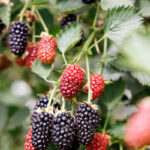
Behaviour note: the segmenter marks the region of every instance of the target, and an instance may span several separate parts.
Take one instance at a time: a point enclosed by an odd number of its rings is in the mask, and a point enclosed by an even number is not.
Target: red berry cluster
[[[105,134],[100,133],[96,133],[92,141],[86,148],[86,150],[107,150],[108,145],[109,143],[109,139],[107,135]]]
[[[26,136],[26,141],[24,145],[24,150],[36,150],[32,145],[32,138],[31,140],[32,136],[32,129],[29,129],[28,134]]]

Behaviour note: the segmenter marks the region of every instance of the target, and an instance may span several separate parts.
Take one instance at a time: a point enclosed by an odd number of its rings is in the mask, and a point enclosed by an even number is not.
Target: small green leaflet
[[[146,86],[144,85],[149,86],[150,86],[150,75],[142,72],[131,72],[132,76],[136,79],[143,85]]]
[[[41,77],[41,78],[46,79],[47,79],[50,74],[51,73],[53,69],[53,65],[49,64],[45,64],[41,63],[42,62],[38,59],[36,59],[36,60],[32,65],[32,72],[33,72]]]
[[[111,9],[117,7],[123,6],[128,7],[129,6],[133,6],[135,2],[135,0],[103,0],[100,2],[101,4],[102,9],[106,10]]]
[[[0,7],[0,18],[4,24],[8,27],[9,27],[10,22],[10,18],[11,8],[10,4],[7,5],[2,7]]]
[[[150,33],[137,32],[133,32],[123,43],[121,47],[121,52],[123,56],[123,58],[120,58],[120,62],[124,65],[128,67],[130,69],[134,70],[138,72],[142,72],[147,74],[150,75],[150,42]]]
[[[77,21],[78,22],[69,25],[63,30],[61,32],[57,37],[57,41],[58,49],[63,53],[64,53],[68,50],[75,46],[80,39],[81,39],[82,31],[80,23]]]
[[[29,4],[32,5],[47,5],[51,3],[47,0],[32,0],[32,2],[31,0]]]
[[[83,4],[82,0],[57,0],[56,3],[56,7],[62,12],[70,12],[78,10],[84,7],[86,5],[84,4]]]
[[[125,37],[127,37],[130,32],[138,28],[142,23],[142,17],[140,16],[140,12],[136,8],[130,7],[124,8],[126,7],[118,7],[120,8],[116,8],[109,10],[105,20],[104,19],[105,33],[109,39],[113,40],[117,45],[121,45],[121,44]]]

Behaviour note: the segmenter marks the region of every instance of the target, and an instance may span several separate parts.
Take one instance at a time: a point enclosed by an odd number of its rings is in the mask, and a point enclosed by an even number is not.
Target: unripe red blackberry
[[[75,15],[73,14],[69,14],[60,21],[61,29],[63,29],[70,24],[76,22],[77,19]],[[76,45],[76,46],[80,46],[82,43],[84,37],[84,33],[82,30],[82,35],[81,39]]]
[[[90,4],[95,2],[95,0],[82,0],[82,2],[86,4]]]
[[[90,78],[90,85],[92,92],[92,100],[94,100],[99,97],[104,90],[104,83],[105,85],[103,77],[101,75],[95,74],[96,75],[92,75]],[[87,83],[86,85],[83,89],[83,91],[88,92],[88,88]]]
[[[28,32],[28,28],[24,22],[16,22],[10,27],[9,34],[9,44],[11,52],[15,54],[16,55],[17,55],[21,56],[24,52],[26,48],[27,44],[27,38]]]
[[[29,129],[28,134],[26,136],[26,141],[24,145],[24,150],[35,150],[34,146],[32,144],[32,138],[31,140],[32,134],[32,129]]]
[[[0,33],[1,35],[2,31],[5,27],[5,26],[2,21],[1,19],[0,21]],[[2,3],[1,4],[0,2],[0,7],[2,7],[6,5]]]
[[[54,117],[52,113],[44,112],[34,112],[34,117],[32,117],[32,144],[35,148],[37,150],[46,150],[48,146],[50,143],[51,138],[52,122]]]
[[[96,129],[98,125],[99,119],[99,115],[97,111],[98,110],[95,110],[91,107],[86,104],[81,104],[81,105],[77,107],[77,110],[75,114],[76,124],[77,132],[77,136],[79,143],[85,145],[85,146],[89,144],[92,140],[94,136]]]
[[[52,137],[53,144],[61,150],[66,150],[71,147],[74,140],[75,134],[75,125],[74,118],[70,115],[72,114],[64,112],[62,113],[56,114],[58,115],[54,118],[53,122]]]
[[[83,84],[84,82],[84,73],[81,68],[77,65],[69,65],[64,71],[61,77],[60,82],[60,91],[62,95],[66,98],[70,99],[74,97],[77,93]]]

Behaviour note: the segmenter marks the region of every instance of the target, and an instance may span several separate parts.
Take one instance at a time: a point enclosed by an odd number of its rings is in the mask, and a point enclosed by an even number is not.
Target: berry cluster
[[[24,145],[24,150],[35,150],[34,146],[32,144],[32,138],[31,140],[32,134],[32,129],[29,129],[28,134],[26,136],[26,141]]]
[[[106,134],[100,133],[96,133],[92,141],[86,148],[86,150],[107,150],[107,148],[109,144],[109,138]]]
[[[62,95],[66,98],[70,99],[74,97],[77,93],[83,84],[84,82],[84,73],[80,67],[76,65],[71,65],[67,66],[67,67],[63,73],[60,80],[60,91]]]
[[[54,118],[53,123],[52,136],[52,140],[55,146],[57,146],[59,149],[64,150],[65,150],[71,147],[74,140],[75,134],[75,124],[74,119],[71,115],[70,113],[66,113],[62,112],[64,113],[60,113]]]
[[[95,111],[93,108],[86,104],[80,104],[82,105],[78,106],[75,116],[76,120],[77,130],[77,135],[79,143],[80,143],[86,146],[86,145],[90,144],[90,143],[94,136],[99,120],[99,115],[96,109]]]
[[[37,55],[38,57],[41,61],[42,62],[46,64],[50,64],[53,63],[56,56],[56,48],[57,46],[55,38],[50,36],[46,36],[40,40],[37,47],[38,47],[38,53]]]
[[[27,44],[27,42],[28,28],[24,22],[18,22],[20,21],[16,22],[10,27],[9,36],[9,44],[11,52],[15,54],[16,55],[17,55],[21,56],[25,51]]]
[[[104,90],[104,80],[101,75],[95,74],[96,75],[92,75],[90,78],[90,85],[92,92],[92,100],[94,100],[99,97]],[[83,91],[88,92],[88,89],[87,84],[83,89]]]

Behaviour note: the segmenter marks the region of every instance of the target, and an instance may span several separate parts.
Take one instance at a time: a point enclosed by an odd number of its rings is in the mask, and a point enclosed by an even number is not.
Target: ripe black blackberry
[[[34,110],[38,109],[39,108],[46,108],[49,101],[48,97],[46,96],[41,97],[43,98],[39,98],[37,102],[35,108],[34,106]],[[57,102],[54,103],[54,108],[60,110],[61,105]],[[52,99],[51,106],[53,102],[53,101]]]
[[[60,113],[55,117],[53,121],[52,138],[53,144],[61,150],[65,150],[71,147],[74,140],[75,134],[75,124],[74,119],[71,115],[70,113],[62,112],[64,113]]]
[[[35,148],[37,150],[46,150],[48,146],[50,143],[51,139],[52,123],[54,117],[52,113],[42,112],[34,112],[34,117],[32,117],[32,144]]]
[[[5,27],[5,26],[2,21],[1,19],[0,21],[0,33],[1,35],[2,31]],[[2,3],[1,4],[0,2],[0,7],[2,7],[6,5]]]
[[[73,14],[68,14],[67,16],[62,19],[60,23],[61,27],[61,29],[63,29],[70,24],[76,22],[77,19],[75,15]],[[82,30],[82,35],[81,39],[76,45],[76,46],[80,46],[82,43],[84,37],[84,33]]]
[[[95,2],[95,0],[82,0],[82,2],[86,4],[90,4]]]
[[[16,22],[10,27],[9,34],[9,44],[11,52],[15,54],[16,55],[21,56],[24,52],[26,48],[27,44],[27,38],[28,32],[28,28],[24,22],[18,22],[20,21]]]
[[[75,114],[76,123],[77,135],[78,140],[80,144],[82,144],[86,146],[87,145],[89,145],[92,140],[94,136],[94,134],[98,125],[99,119],[99,115],[97,111],[98,110],[95,110],[86,104],[81,104],[80,107],[79,105]]]

